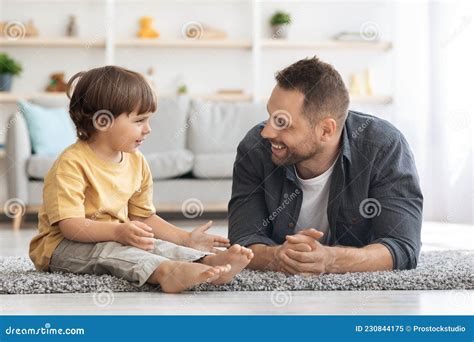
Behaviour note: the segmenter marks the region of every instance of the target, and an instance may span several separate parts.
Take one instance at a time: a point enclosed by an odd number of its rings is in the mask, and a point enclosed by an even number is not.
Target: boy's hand
[[[186,246],[199,250],[203,251],[207,251],[214,252],[218,251],[215,247],[230,247],[230,242],[227,238],[220,236],[207,234],[206,231],[212,226],[212,221],[205,224],[194,229],[189,235],[188,239],[185,243]]]
[[[152,232],[152,228],[145,224],[141,222],[137,221],[131,221],[120,224],[117,230],[115,240],[116,241],[124,245],[136,247],[148,251],[153,250],[154,246],[154,235]]]

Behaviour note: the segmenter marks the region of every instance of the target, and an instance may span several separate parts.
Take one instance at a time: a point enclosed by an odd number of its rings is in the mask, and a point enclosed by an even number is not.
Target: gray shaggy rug
[[[287,276],[281,273],[245,270],[235,277],[231,283],[221,286],[215,286],[211,284],[201,284],[190,291],[288,291],[317,290],[321,291],[346,290],[366,291],[371,290],[437,290],[460,289],[474,289],[473,265],[474,261],[474,251],[455,250],[457,251],[436,251],[422,253],[418,267],[414,270],[353,273],[339,274],[328,274],[307,277],[301,276]],[[69,273],[43,273],[35,271],[32,262],[26,257],[0,257],[0,294],[7,294],[75,293],[73,292],[90,293],[104,291],[123,292],[160,291],[159,286],[145,285],[139,289],[128,282],[109,275],[80,275]]]

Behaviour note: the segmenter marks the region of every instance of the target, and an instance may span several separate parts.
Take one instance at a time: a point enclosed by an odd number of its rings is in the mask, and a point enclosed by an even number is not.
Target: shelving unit
[[[221,40],[196,40],[174,39],[137,39],[124,39],[115,41],[114,47],[119,48],[149,47],[170,48],[208,48],[241,49],[252,49],[253,46],[259,47],[250,40],[233,40],[229,39]],[[319,50],[323,49],[344,50],[359,49],[381,51],[389,51],[392,47],[390,42],[341,41],[303,41],[281,40],[263,40],[260,46],[263,48],[284,49],[312,49]],[[71,38],[67,37],[33,38],[25,38],[14,40],[0,37],[0,47],[87,47],[106,48],[106,39],[101,39]]]
[[[118,48],[125,47],[129,48],[138,47],[145,47],[168,48],[211,48],[234,49],[251,49],[252,45],[252,41],[240,40],[195,40],[173,39],[159,39],[155,40],[137,39],[129,39],[125,40],[117,40],[114,46]]]
[[[257,100],[262,98],[260,87],[262,74],[262,51],[285,50],[291,51],[298,50],[306,51],[311,50],[316,53],[322,50],[327,51],[365,51],[373,53],[388,53],[392,48],[392,43],[388,41],[343,41],[329,40],[323,41],[264,39],[261,30],[261,26],[263,18],[262,7],[265,1],[257,0],[244,0],[240,2],[249,4],[251,23],[251,39],[196,40],[181,38],[142,39],[117,37],[115,30],[117,26],[115,15],[118,6],[136,3],[122,0],[103,0],[105,30],[102,37],[78,38],[54,37],[23,38],[16,40],[12,40],[0,37],[0,47],[21,48],[35,47],[46,48],[84,48],[103,49],[105,64],[115,64],[117,55],[123,49],[135,49],[139,48],[154,49],[187,49],[244,50],[251,54],[251,89],[246,89],[247,94],[239,95],[204,94],[190,96],[219,101],[248,101]],[[388,94],[378,94],[373,96],[366,96],[352,97],[352,101],[357,103],[386,105],[392,103],[392,96]],[[38,92],[33,94],[0,94],[0,102],[15,101],[20,98],[29,98],[41,96],[55,96],[47,93]],[[184,0],[183,5],[190,3]],[[147,1],[142,1],[138,3],[147,3]],[[75,1],[80,4],[80,0]]]
[[[29,100],[41,98],[53,98],[59,99],[67,97],[65,93],[42,92],[22,93],[18,93],[0,92],[0,103],[15,102],[22,99],[25,100]],[[189,94],[190,98],[212,101],[230,101],[228,102],[236,101],[243,102],[248,101],[252,101],[252,97],[250,95],[242,94],[222,94],[217,93],[213,94]],[[158,96],[161,97],[169,97],[177,94],[172,93],[159,93]]]
[[[29,38],[27,37],[15,40],[0,37],[0,47],[33,47],[56,48],[65,48],[76,47],[81,48],[88,47],[105,48],[105,39],[92,39],[61,37],[55,37],[45,38],[41,37],[33,38]]]
[[[0,92],[0,103],[15,102],[22,99],[27,100],[42,98],[62,98],[66,97],[65,93],[50,93],[46,92],[24,93],[4,93]],[[212,101],[246,102],[253,101],[253,96],[246,94],[222,94],[216,93],[214,94],[189,94],[190,98]],[[389,96],[351,96],[351,101],[355,103],[370,105],[382,105],[389,104],[394,100]],[[159,93],[158,97],[166,97],[173,96],[173,93]],[[257,101],[264,101],[265,97],[258,97]]]
[[[392,44],[389,42],[380,42],[358,41],[338,41],[334,40],[322,41],[308,41],[274,40],[265,39],[262,43],[262,48],[285,49],[313,49],[318,50],[327,49],[340,50],[365,49],[363,50],[387,51],[392,48]]]

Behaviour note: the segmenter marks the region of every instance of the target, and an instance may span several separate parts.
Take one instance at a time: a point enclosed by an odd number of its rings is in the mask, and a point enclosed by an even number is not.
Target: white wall
[[[429,7],[428,2],[380,1],[262,1],[261,8],[260,29],[264,38],[271,38],[267,20],[275,10],[280,9],[291,13],[293,20],[289,36],[289,40],[326,40],[341,31],[359,31],[363,23],[372,23],[378,28],[380,40],[393,41],[395,47],[389,52],[346,50],[331,51],[262,49],[261,67],[258,71],[260,95],[267,97],[274,85],[274,72],[302,58],[315,55],[335,65],[347,82],[351,72],[361,72],[368,67],[372,69],[374,93],[394,96],[394,104],[375,106],[352,104],[351,108],[371,113],[391,121],[404,132],[413,149],[428,204],[425,208],[425,217],[440,219],[434,204],[437,191],[433,191],[432,156],[437,151],[429,149],[430,105]],[[155,68],[158,92],[175,92],[178,81],[184,80],[191,93],[211,93],[220,88],[241,88],[250,94],[252,90],[252,50],[234,49],[174,49],[152,48],[120,48],[115,51],[115,63],[144,73],[151,65]],[[180,38],[184,23],[194,21],[223,29],[234,39],[252,39],[252,1],[123,1],[117,1],[115,13],[115,31],[117,39],[133,38],[138,28],[137,19],[145,14],[155,17],[155,26],[164,38]],[[33,17],[43,36],[51,37],[63,35],[69,13],[77,16],[81,37],[93,40],[105,36],[105,1],[78,1],[0,0],[0,20],[27,20]],[[9,48],[1,47],[0,51],[5,51],[21,61],[25,72],[14,81],[13,92],[39,91],[45,87],[52,72],[64,71],[68,78],[78,71],[105,64],[104,48]],[[4,121],[14,107],[3,103],[0,109]],[[0,133],[0,143],[4,140]],[[0,194],[4,185],[0,184]]]

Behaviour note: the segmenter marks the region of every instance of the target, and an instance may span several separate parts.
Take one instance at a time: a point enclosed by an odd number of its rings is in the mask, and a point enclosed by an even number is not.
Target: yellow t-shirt
[[[44,180],[43,203],[39,212],[39,234],[34,237],[30,243],[29,255],[37,270],[44,271],[48,270],[51,257],[55,249],[64,237],[59,229],[58,222],[68,218],[86,218],[102,222],[125,222],[129,221],[128,215],[143,217],[148,217],[156,213],[153,203],[153,180],[147,163],[141,152],[129,153],[123,153],[123,157],[120,163],[108,162],[99,158],[87,143],[79,140],[62,152],[49,171]]]

